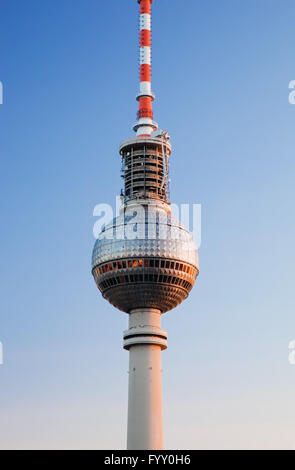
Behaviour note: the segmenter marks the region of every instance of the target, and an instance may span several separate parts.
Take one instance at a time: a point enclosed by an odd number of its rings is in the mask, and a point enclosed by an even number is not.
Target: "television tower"
[[[133,128],[137,136],[123,141],[120,146],[124,184],[120,214],[102,230],[94,246],[92,257],[92,272],[97,286],[105,299],[117,308],[128,314],[129,320],[129,327],[124,333],[123,347],[129,351],[129,379],[127,449],[131,450],[142,449],[152,450],[163,449],[161,356],[161,351],[167,348],[167,333],[161,329],[161,315],[179,305],[188,295],[194,284],[199,271],[197,250],[191,234],[171,213],[168,190],[169,159],[171,154],[171,148],[168,132],[157,131],[158,126],[153,119],[152,103],[155,97],[151,90],[151,5],[154,0],[137,0],[140,6],[140,88],[137,97],[139,108],[136,123]]]

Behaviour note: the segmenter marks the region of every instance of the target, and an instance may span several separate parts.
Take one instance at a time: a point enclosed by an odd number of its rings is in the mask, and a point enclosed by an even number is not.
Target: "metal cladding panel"
[[[95,243],[92,258],[92,268],[104,262],[129,257],[149,257],[171,258],[186,262],[198,268],[198,253],[192,235],[174,218],[169,219],[169,223],[162,223],[160,216],[158,223],[146,223],[145,215],[137,214],[136,219],[121,215],[113,220],[99,236]],[[135,239],[127,239],[127,234],[131,235]],[[154,218],[149,215],[149,220]]]
[[[132,284],[114,287],[107,290],[103,294],[104,298],[117,308],[127,313],[137,308],[153,308],[158,309],[163,313],[171,310],[181,303],[188,296],[188,292],[183,289],[178,288],[174,286],[168,286],[160,284],[146,284]]]

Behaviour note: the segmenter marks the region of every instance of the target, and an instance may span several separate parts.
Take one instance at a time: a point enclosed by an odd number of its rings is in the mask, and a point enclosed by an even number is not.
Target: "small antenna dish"
[[[169,133],[166,131],[160,129],[156,131],[155,130],[152,134],[151,133],[152,137],[161,138],[167,141],[170,139]]]

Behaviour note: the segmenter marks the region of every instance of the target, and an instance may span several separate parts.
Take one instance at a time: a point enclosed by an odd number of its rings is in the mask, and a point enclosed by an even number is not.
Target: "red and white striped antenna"
[[[140,91],[137,97],[139,104],[138,119],[133,128],[136,133],[137,131],[137,136],[150,136],[152,132],[158,129],[158,125],[153,120],[152,102],[154,101],[155,97],[151,90],[151,6],[154,0],[137,0],[140,5]]]

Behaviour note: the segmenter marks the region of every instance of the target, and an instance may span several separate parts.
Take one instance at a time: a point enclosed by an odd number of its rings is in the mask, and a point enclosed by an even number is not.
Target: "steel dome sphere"
[[[148,307],[160,309],[163,314],[180,304],[188,295],[194,284],[198,273],[198,252],[193,238],[189,231],[175,218],[169,215],[164,209],[157,207],[149,207],[148,214],[136,207],[127,213],[125,212],[112,220],[99,235],[95,243],[92,256],[92,273],[96,283],[104,298],[117,308],[127,313],[132,309]]]

